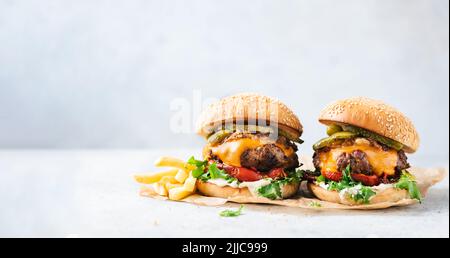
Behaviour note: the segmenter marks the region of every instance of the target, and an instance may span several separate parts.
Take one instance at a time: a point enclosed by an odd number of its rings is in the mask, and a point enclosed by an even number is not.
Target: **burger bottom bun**
[[[359,205],[355,201],[346,198],[342,199],[337,191],[333,191],[327,190],[313,183],[308,183],[308,188],[315,196],[321,200],[336,203],[348,205]],[[377,194],[371,198],[369,204],[373,204],[389,202],[397,202],[404,199],[410,199],[409,193],[406,190],[393,188],[388,188],[377,192]]]
[[[228,186],[222,187],[212,183],[205,182],[201,180],[197,180],[197,188],[199,192],[206,196],[223,198],[227,199],[231,197],[254,197],[250,191],[247,187],[241,188],[236,188]],[[291,183],[282,186],[282,198],[288,198],[294,195],[298,192],[299,188],[299,183]]]

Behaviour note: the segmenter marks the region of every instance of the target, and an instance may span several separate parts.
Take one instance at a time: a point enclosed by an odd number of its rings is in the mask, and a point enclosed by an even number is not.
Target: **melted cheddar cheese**
[[[260,139],[242,138],[244,139],[233,140],[235,141],[226,142],[220,145],[216,146],[210,148],[213,154],[226,164],[237,167],[241,167],[241,156],[246,150],[253,149],[263,146],[267,144],[276,144],[284,153],[288,157],[294,154],[294,150],[290,147],[286,147],[272,140],[268,139]]]
[[[397,165],[398,155],[395,150],[391,150],[385,151],[377,147],[372,146],[368,145],[354,145],[352,146],[345,146],[334,148],[327,152],[320,153],[320,167],[322,172],[326,171],[333,172],[338,172],[337,163],[336,161],[342,153],[350,153],[356,150],[363,151],[366,155],[375,175],[380,176],[384,173],[388,175],[395,175],[395,168]]]

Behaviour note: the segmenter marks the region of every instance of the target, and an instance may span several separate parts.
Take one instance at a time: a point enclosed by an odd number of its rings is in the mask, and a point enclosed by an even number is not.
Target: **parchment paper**
[[[395,202],[387,202],[365,205],[355,205],[351,206],[323,201],[313,197],[303,184],[298,194],[290,199],[280,200],[272,200],[260,197],[232,197],[227,199],[203,196],[199,194],[192,195],[180,201],[198,205],[211,206],[218,206],[223,205],[228,202],[241,203],[250,203],[276,205],[309,209],[364,210],[384,209],[391,207],[412,205],[418,203],[418,200],[405,199]],[[421,192],[424,197],[424,201],[426,202],[426,195],[430,187],[444,179],[448,172],[442,168],[412,168],[407,170],[415,176]],[[166,197],[160,196],[151,188],[147,187],[143,187],[140,192],[140,195],[143,196],[163,200],[170,200]],[[311,159],[307,157],[301,157],[300,160],[303,165],[302,169],[312,169],[312,164]]]

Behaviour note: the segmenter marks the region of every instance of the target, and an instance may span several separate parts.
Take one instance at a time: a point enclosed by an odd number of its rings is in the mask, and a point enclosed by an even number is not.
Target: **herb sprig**
[[[417,185],[417,183],[413,175],[411,175],[408,171],[404,170],[403,170],[399,180],[395,185],[395,188],[407,190],[409,194],[412,199],[417,199],[420,203],[422,200],[422,196],[420,191]]]
[[[244,207],[245,206],[241,204],[238,210],[229,210],[231,209],[224,210],[219,213],[220,216],[225,217],[236,217],[241,215],[242,213],[242,211]]]
[[[196,168],[192,172],[193,177],[197,178],[205,182],[211,179],[223,179],[230,183],[231,183],[238,180],[237,179],[232,177],[223,170],[218,168],[216,163],[212,163],[210,164],[206,161],[197,160],[193,157],[191,157],[188,161],[187,163],[196,166]]]
[[[269,184],[261,187],[257,189],[258,194],[263,197],[265,197],[273,200],[278,199],[282,199],[282,187],[288,184],[295,183],[297,183],[301,181],[303,175],[303,171],[301,170],[297,170],[286,173],[288,174],[286,178],[274,180]]]
[[[377,193],[369,187],[363,185],[359,182],[354,181],[351,175],[351,168],[349,164],[342,172],[342,177],[341,181],[337,182],[326,179],[323,175],[319,176],[316,181],[319,183],[322,182],[328,184],[328,190],[332,191],[336,191],[340,192],[346,189],[353,189],[354,193],[349,192],[349,197],[358,203],[362,203],[367,204],[370,202],[370,198]]]

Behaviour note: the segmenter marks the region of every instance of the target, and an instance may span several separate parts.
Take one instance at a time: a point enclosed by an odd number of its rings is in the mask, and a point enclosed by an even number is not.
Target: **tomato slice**
[[[281,178],[286,176],[284,169],[280,168],[274,169],[269,172],[270,173],[264,174],[260,173],[257,171],[251,169],[240,167],[225,166],[224,169],[229,175],[237,179],[242,182],[251,182],[260,180],[264,178],[265,177],[269,177],[273,179]]]
[[[229,166],[225,168],[225,169],[228,174],[242,182],[248,182],[257,181],[263,178],[262,175],[253,170],[241,167],[233,167]]]
[[[285,169],[279,168],[271,170],[268,174],[268,178],[269,177],[273,179],[286,177],[286,172],[285,174],[284,170]]]
[[[369,175],[359,174],[351,174],[351,177],[356,181],[360,182],[364,185],[369,186],[374,186],[380,184],[380,182],[379,178],[375,175],[367,176]]]
[[[355,174],[351,174],[352,179],[356,181],[361,183],[366,186],[372,186],[379,185],[380,183],[380,179],[375,175],[367,176],[369,175],[359,174]],[[323,170],[322,175],[329,180],[335,181],[338,182],[342,180],[343,173],[339,172],[324,171]]]
[[[324,177],[330,180],[338,182],[342,180],[343,174],[340,172],[323,171],[322,174]]]

